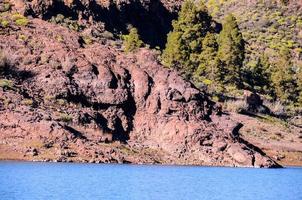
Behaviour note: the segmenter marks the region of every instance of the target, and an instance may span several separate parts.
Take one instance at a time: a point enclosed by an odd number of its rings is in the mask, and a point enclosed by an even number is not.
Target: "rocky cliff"
[[[11,159],[76,162],[94,162],[182,164],[226,166],[281,167],[259,149],[241,138],[238,131],[242,125],[229,119],[227,115],[216,115],[214,102],[210,101],[207,96],[181,77],[176,71],[164,68],[158,61],[156,51],[142,49],[135,53],[125,54],[120,47],[119,42],[102,37],[86,36],[96,28],[94,14],[85,17],[86,28],[78,32],[48,21],[59,8],[68,13],[80,13],[93,12],[92,4],[96,10],[98,5],[108,5],[103,1],[43,1],[15,1],[12,9],[33,17],[24,27],[12,22],[7,27],[1,27],[0,36],[0,47],[2,52],[0,78],[0,159]],[[169,5],[169,1],[143,1],[149,5],[158,4]],[[8,20],[14,17],[11,12],[5,14]],[[131,2],[119,2],[123,4],[131,5]],[[82,21],[81,16],[75,19]],[[167,11],[172,7],[166,6]],[[149,10],[148,5],[143,8]]]

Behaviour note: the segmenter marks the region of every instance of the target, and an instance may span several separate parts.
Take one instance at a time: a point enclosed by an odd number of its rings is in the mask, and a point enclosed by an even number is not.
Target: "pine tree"
[[[262,56],[258,58],[255,64],[247,70],[245,77],[245,81],[254,91],[271,95],[272,93],[273,88],[271,86],[271,65],[267,56],[266,55],[262,55]]]
[[[192,0],[186,0],[183,4],[177,20],[173,22],[173,31],[168,34],[167,44],[162,56],[162,60],[164,65],[168,67],[174,67],[178,69],[182,72],[189,78],[199,65],[199,58],[202,47],[202,42],[204,38],[211,28],[211,18],[208,14],[206,6],[200,1],[196,3]]]
[[[131,28],[129,34],[129,35],[124,36],[124,48],[125,52],[132,52],[143,46],[143,41],[141,41],[137,30],[136,28]]]
[[[194,77],[196,82],[202,82],[207,85],[216,85],[220,81],[219,66],[219,61],[217,56],[218,46],[216,39],[215,34],[208,32],[202,43],[202,50],[199,56],[199,65],[197,69],[194,73]]]
[[[275,62],[273,68],[272,75],[271,79],[273,84],[276,97],[277,98],[281,100],[283,102],[296,102],[298,99],[298,87],[297,82],[295,79],[295,73],[293,69],[292,68],[292,64],[290,61],[290,57],[289,52],[290,51],[286,50],[281,52],[279,57]]]
[[[219,44],[218,57],[221,62],[221,70],[220,72],[222,76],[224,83],[234,85],[238,87],[242,86],[242,67],[244,59],[244,41],[235,18],[231,13],[225,19],[223,25],[223,29],[219,36],[218,42]]]

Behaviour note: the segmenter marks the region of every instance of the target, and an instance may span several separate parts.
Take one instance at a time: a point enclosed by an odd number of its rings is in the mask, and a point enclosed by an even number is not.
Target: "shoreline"
[[[99,165],[97,164],[104,165],[126,165],[145,166],[154,166],[173,167],[196,167],[215,168],[236,168],[255,169],[277,169],[296,168],[302,168],[302,166],[300,165],[283,165],[280,167],[273,167],[269,168],[265,167],[243,166],[234,166],[220,165],[222,166],[214,165],[207,165],[181,164],[174,164],[154,163],[156,164],[148,163],[114,163],[116,162],[108,163],[102,163],[88,162],[84,162],[64,161],[56,161],[48,160],[50,161],[36,160],[29,160],[23,159],[25,160],[19,159],[0,159],[0,163],[2,162],[29,163],[55,163],[74,164],[88,164]]]

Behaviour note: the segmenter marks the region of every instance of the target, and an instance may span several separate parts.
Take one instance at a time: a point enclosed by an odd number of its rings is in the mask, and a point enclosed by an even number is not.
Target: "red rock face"
[[[276,167],[280,166],[252,145],[238,137],[236,130],[237,123],[231,121],[225,116],[219,117],[212,113],[214,104],[202,93],[189,82],[185,81],[176,71],[164,68],[158,61],[156,52],[146,49],[142,49],[133,54],[126,54],[114,45],[97,43],[83,46],[80,41],[80,33],[74,32],[60,26],[48,23],[39,19],[33,19],[29,26],[18,28],[10,27],[0,35],[0,47],[12,61],[10,67],[0,74],[2,80],[10,80],[11,86],[0,87],[0,151],[3,155],[0,158],[11,158],[31,160],[79,161],[184,164],[227,166]],[[21,33],[27,39],[20,39]]]

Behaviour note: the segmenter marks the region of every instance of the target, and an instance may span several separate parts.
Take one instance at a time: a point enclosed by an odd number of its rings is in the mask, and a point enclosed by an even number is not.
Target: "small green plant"
[[[65,16],[61,14],[56,15],[58,16],[52,18],[52,20],[56,23],[63,23],[65,19]]]
[[[5,79],[0,79],[0,87],[4,88],[5,89],[13,89],[14,85],[13,81]]]
[[[24,16],[18,13],[14,14],[13,14],[11,18],[12,18],[12,20],[17,24],[15,25],[22,26],[27,26],[29,22],[29,20]]]
[[[63,26],[70,29],[71,30],[73,30],[79,32],[79,31],[84,29],[86,27],[80,24],[79,25],[77,21],[72,19],[73,18],[66,18],[64,15],[60,14],[56,15],[58,16],[54,16],[49,20],[51,23],[55,23]]]
[[[210,85],[214,82],[213,81],[208,79],[204,79],[202,82],[206,85]]]
[[[69,29],[73,30],[78,32],[80,29],[80,27],[77,22],[71,22],[68,26]]]
[[[9,25],[9,21],[5,19],[1,19],[3,20],[0,20],[1,22],[1,26],[5,28],[7,28]]]
[[[26,41],[28,39],[26,35],[22,34],[21,33],[18,37],[18,39],[22,41]]]
[[[72,122],[73,118],[72,116],[64,113],[61,113],[59,119],[59,121],[66,122],[66,123],[71,122]]]
[[[63,42],[64,40],[63,36],[62,35],[59,35],[55,36],[55,39],[59,42]]]
[[[90,36],[86,35],[85,35],[81,36],[81,37],[84,42],[84,44],[89,45],[93,44],[93,40]]]
[[[3,101],[4,107],[6,107],[12,102],[9,98],[7,99],[3,99]]]
[[[18,13],[14,13],[16,14],[12,14],[11,17],[12,20],[15,21],[19,19],[25,18],[24,17],[24,16]]]
[[[33,100],[31,99],[25,99],[21,101],[21,104],[28,106],[32,106],[33,104]]]
[[[127,35],[123,36],[124,46],[125,53],[126,52],[132,52],[143,46],[143,41],[141,40],[140,39],[138,32],[136,28],[131,28],[130,31],[129,35]]]
[[[16,23],[16,25],[21,26],[27,26],[29,22],[28,19],[24,18],[20,19],[19,19],[15,21]]]
[[[0,12],[6,12],[10,10],[11,8],[11,4],[9,3],[5,3],[1,5],[0,6]]]
[[[55,96],[51,96],[47,95],[44,97],[44,101],[49,102],[51,102],[55,100]]]
[[[219,101],[219,97],[217,96],[213,96],[212,99],[214,102],[218,102]]]
[[[56,101],[58,105],[63,106],[65,106],[67,104],[66,100],[62,99],[57,99],[57,101]]]

